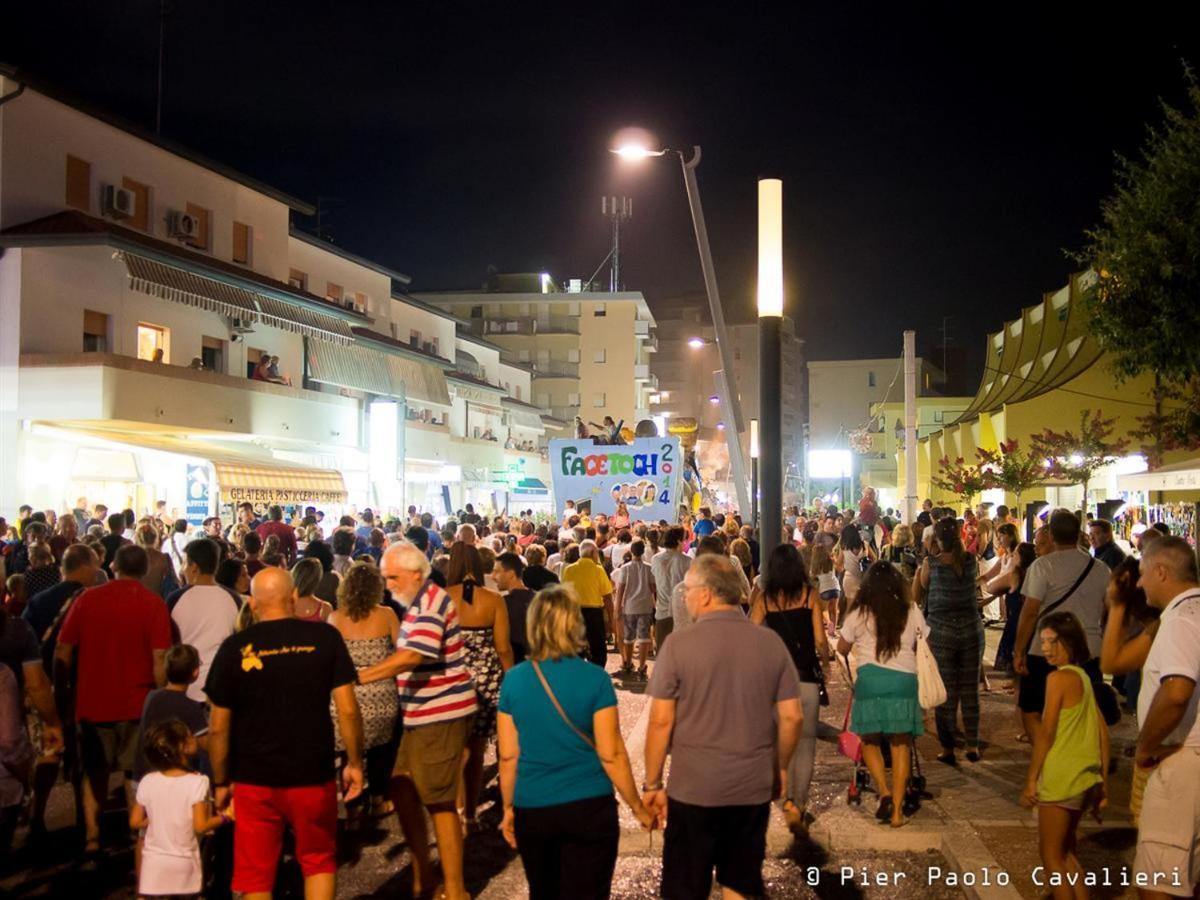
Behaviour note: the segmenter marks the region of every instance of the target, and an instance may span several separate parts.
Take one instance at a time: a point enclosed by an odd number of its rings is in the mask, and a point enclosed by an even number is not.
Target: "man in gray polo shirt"
[[[644,803],[666,821],[661,896],[670,900],[709,897],[714,868],[719,885],[744,896],[762,896],[764,889],[762,875],[770,801],[783,793],[787,767],[799,736],[802,718],[797,674],[785,645],[773,631],[753,625],[741,612],[742,582],[731,558],[713,553],[695,559],[683,579],[687,608],[696,623],[662,646],[648,689],[652,702],[645,750],[647,782],[642,786]],[[668,746],[672,756],[670,783],[665,788],[662,779]]]
[[[678,584],[682,582],[692,560],[679,550],[685,535],[684,529],[678,525],[668,529],[660,552],[653,557],[651,565],[656,591],[655,614],[655,648],[660,652],[665,641],[673,629],[672,594]]]

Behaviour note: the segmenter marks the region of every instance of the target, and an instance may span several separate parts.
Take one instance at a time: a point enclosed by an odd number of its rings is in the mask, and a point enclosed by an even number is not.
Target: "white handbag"
[[[920,706],[927,710],[941,705],[947,701],[947,692],[935,658],[924,634],[918,630],[916,641],[917,674],[918,682],[918,698]]]

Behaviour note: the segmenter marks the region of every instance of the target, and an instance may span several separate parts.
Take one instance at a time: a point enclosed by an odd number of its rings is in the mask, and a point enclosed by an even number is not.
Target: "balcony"
[[[650,371],[650,366],[647,364],[638,364],[634,366],[634,381],[643,383],[645,387],[651,390],[657,390],[659,383],[658,376]]]
[[[580,331],[578,319],[574,317],[548,314],[535,317],[528,316],[486,320],[483,324],[482,334],[490,338],[509,335],[522,336],[561,334],[579,335]]]
[[[533,379],[546,378],[564,378],[579,379],[579,364],[552,359],[550,360],[540,360],[531,364],[534,371]]]
[[[636,320],[634,323],[634,333],[637,338],[645,340],[653,337],[653,324],[647,320]]]

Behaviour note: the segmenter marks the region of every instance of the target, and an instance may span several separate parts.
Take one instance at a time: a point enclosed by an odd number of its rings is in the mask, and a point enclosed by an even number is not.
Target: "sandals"
[[[789,800],[785,802],[782,809],[786,824],[792,835],[797,837],[805,835],[808,831],[805,810]]]
[[[882,797],[874,817],[881,822],[889,820],[893,817],[894,809],[894,802],[891,796]]]

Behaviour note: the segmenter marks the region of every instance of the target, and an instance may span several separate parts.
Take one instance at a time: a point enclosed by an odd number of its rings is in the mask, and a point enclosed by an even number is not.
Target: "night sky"
[[[600,195],[618,191],[636,202],[623,256],[624,284],[656,300],[703,286],[678,165],[664,160],[632,169],[604,151],[621,126],[645,126],[667,147],[704,146],[699,179],[728,319],[753,315],[756,177],[784,178],[788,300],[813,359],[897,354],[904,327],[916,327],[922,350],[937,344],[943,317],[973,366],[958,375],[973,392],[985,333],[1064,283],[1073,266],[1062,250],[1079,246],[1112,182],[1114,153],[1136,154],[1160,98],[1182,98],[1184,58],[1200,66],[1200,29],[1183,4],[1127,4],[1118,15],[1092,3],[984,6],[969,4],[795,4],[789,13],[745,3],[679,6],[660,3],[533,6],[521,3],[236,3],[168,0],[163,135],[311,202],[327,197],[325,227],[340,246],[409,273],[415,290],[479,286],[490,264],[501,271],[550,271],[560,279],[589,276],[608,252],[609,228],[600,213]],[[159,1],[64,3],[17,4],[0,28],[0,61],[17,65],[135,123],[154,126]]]

